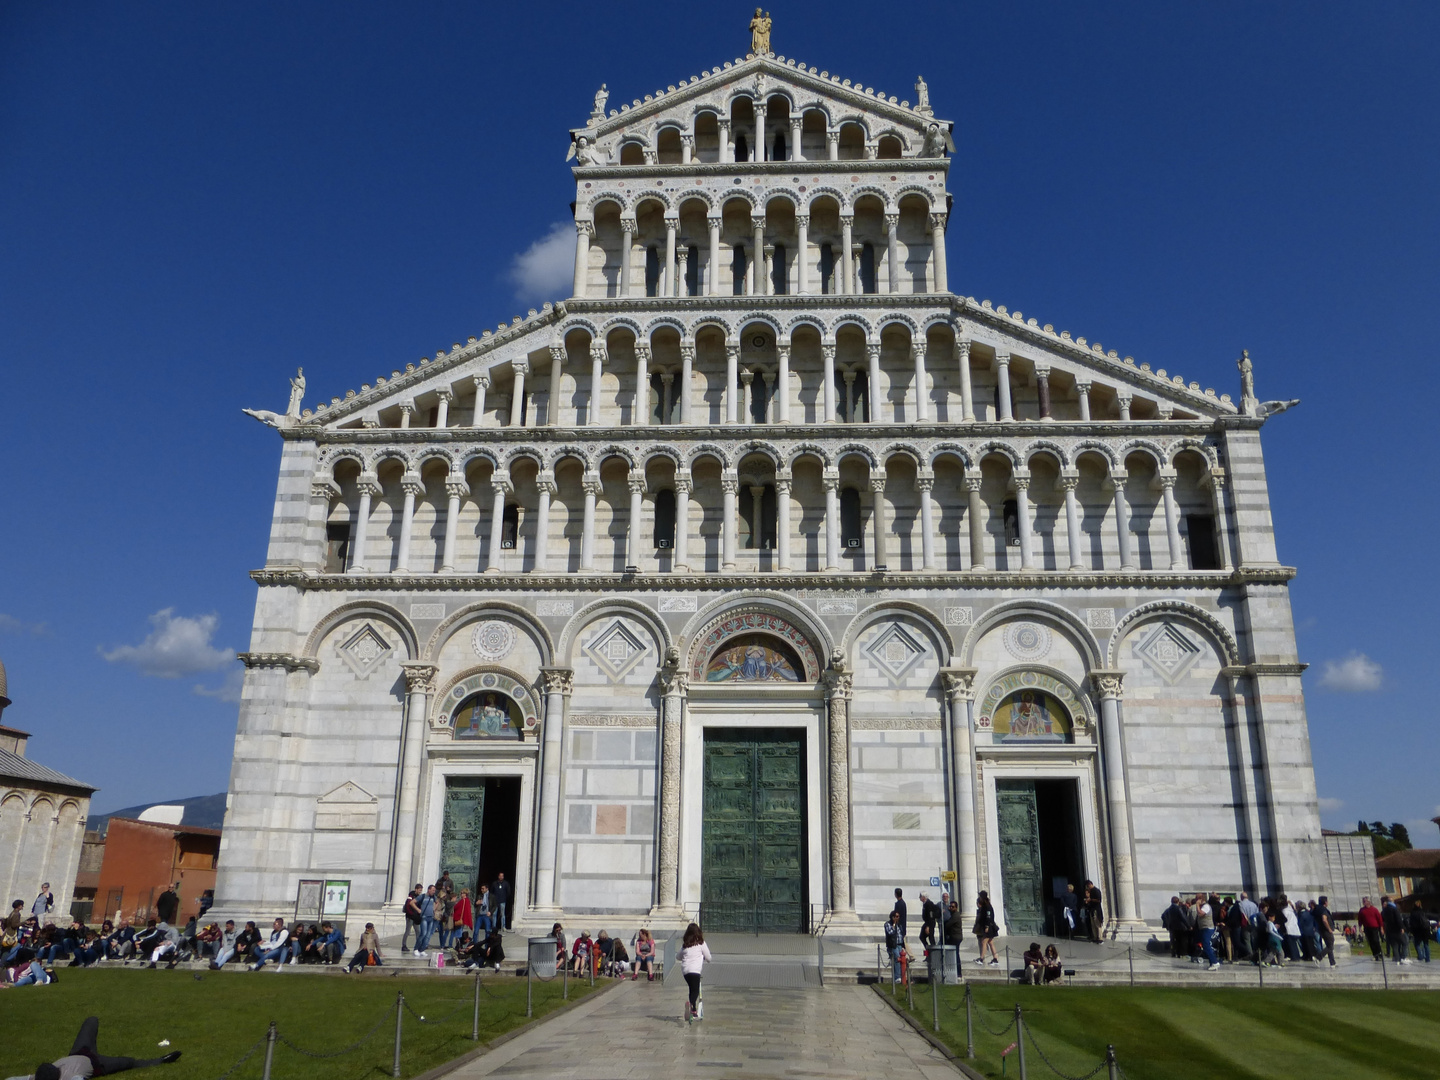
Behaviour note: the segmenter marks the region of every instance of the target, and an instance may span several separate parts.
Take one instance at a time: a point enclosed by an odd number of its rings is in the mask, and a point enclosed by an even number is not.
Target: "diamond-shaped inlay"
[[[337,651],[341,659],[361,678],[367,677],[392,650],[390,645],[372,624],[367,623],[337,647]]]
[[[1179,681],[1200,658],[1202,650],[1179,626],[1166,622],[1156,627],[1134,647],[1134,653],[1167,684],[1173,684]]]
[[[645,640],[627,627],[623,621],[617,620],[598,633],[583,650],[612,681],[617,681],[625,676],[642,660],[649,650]]]
[[[927,650],[922,640],[898,623],[892,623],[875,636],[865,650],[878,667],[897,684],[926,654]]]

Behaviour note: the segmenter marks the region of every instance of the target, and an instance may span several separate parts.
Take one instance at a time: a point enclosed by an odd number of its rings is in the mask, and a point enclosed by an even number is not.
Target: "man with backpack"
[[[424,892],[422,887],[418,882],[407,896],[403,906],[403,911],[406,922],[400,945],[402,954],[409,951],[408,943],[413,934],[418,945],[421,917],[418,897]]]
[[[1254,954],[1251,939],[1250,921],[1244,910],[1241,901],[1237,900],[1229,906],[1225,919],[1235,952],[1234,961],[1250,960]]]

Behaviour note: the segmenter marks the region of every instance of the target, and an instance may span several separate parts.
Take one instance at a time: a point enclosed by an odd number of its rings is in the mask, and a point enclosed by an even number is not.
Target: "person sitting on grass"
[[[47,985],[57,980],[53,969],[46,969],[38,958],[31,957],[19,961],[11,971],[13,972],[13,981],[11,985],[17,988],[29,985]]]
[[[1063,977],[1063,968],[1056,945],[1052,944],[1046,947],[1044,961],[1044,985],[1049,985]]]
[[[107,1056],[99,1054],[97,1044],[99,1019],[93,1016],[84,1021],[68,1055],[55,1061],[40,1064],[30,1077],[16,1078],[11,1080],[81,1080],[93,1076],[107,1076],[127,1070],[173,1063],[181,1057],[181,1052],[173,1051],[158,1059],[137,1059],[130,1057]]]
[[[173,969],[178,958],[181,939],[179,931],[168,923],[160,922],[156,928],[158,935],[153,941],[153,946],[150,950],[148,967],[153,970],[160,959],[167,959],[167,969]]]
[[[198,958],[212,958],[219,952],[219,944],[223,934],[217,923],[208,923],[198,934],[196,939],[197,945],[196,953]]]
[[[352,973],[358,970],[362,971],[368,966],[378,966],[382,964],[379,939],[373,923],[367,923],[361,936],[357,952],[348,965],[347,971]]]
[[[1045,968],[1045,957],[1039,942],[1032,942],[1022,957],[1024,965],[1022,972],[1021,981],[1027,985],[1041,985]]]

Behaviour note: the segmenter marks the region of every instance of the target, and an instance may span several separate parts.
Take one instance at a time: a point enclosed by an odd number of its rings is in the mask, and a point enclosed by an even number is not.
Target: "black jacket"
[[[180,897],[172,890],[167,889],[156,901],[156,916],[158,921],[174,925],[180,904]]]
[[[1412,911],[1408,917],[1410,933],[1416,942],[1425,942],[1430,940],[1431,932],[1429,920],[1422,911]]]
[[[490,888],[490,893],[495,905],[504,904],[509,905],[513,897],[513,888],[510,881],[495,881]]]
[[[1391,903],[1385,905],[1381,912],[1383,928],[1386,934],[1392,936],[1401,934],[1403,925],[1401,915],[1397,906]]]

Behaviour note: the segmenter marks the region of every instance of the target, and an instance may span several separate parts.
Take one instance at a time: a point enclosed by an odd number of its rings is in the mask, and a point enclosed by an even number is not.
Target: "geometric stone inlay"
[[[1166,622],[1156,627],[1134,647],[1134,654],[1142,659],[1150,669],[1168,684],[1172,685],[1179,681],[1200,658],[1202,650],[1179,626]]]
[[[945,607],[943,616],[945,625],[962,626],[973,625],[973,607]]]
[[[1052,645],[1053,635],[1049,628],[1032,622],[1020,622],[1006,626],[1003,635],[1003,642],[1006,649],[1017,660],[1032,661],[1040,659],[1047,655]]]
[[[572,615],[574,611],[574,599],[541,599],[536,601],[536,614],[542,616],[555,616]]]
[[[582,650],[595,662],[611,681],[617,681],[622,678],[642,660],[648,651],[646,642],[629,629],[618,619],[599,633]]]
[[[1086,625],[1093,629],[1113,629],[1115,625],[1115,613],[1113,608],[1106,607],[1102,608],[1085,608]]]
[[[365,679],[392,650],[391,646],[372,624],[367,623],[337,647],[337,652],[340,657],[360,679]]]
[[[482,622],[472,633],[472,647],[477,656],[483,660],[497,664],[511,653],[517,640],[515,628],[508,622],[497,620]]]
[[[903,678],[926,654],[927,650],[923,642],[898,623],[892,623],[870,641],[865,651],[874,662],[893,682],[898,684]]]

